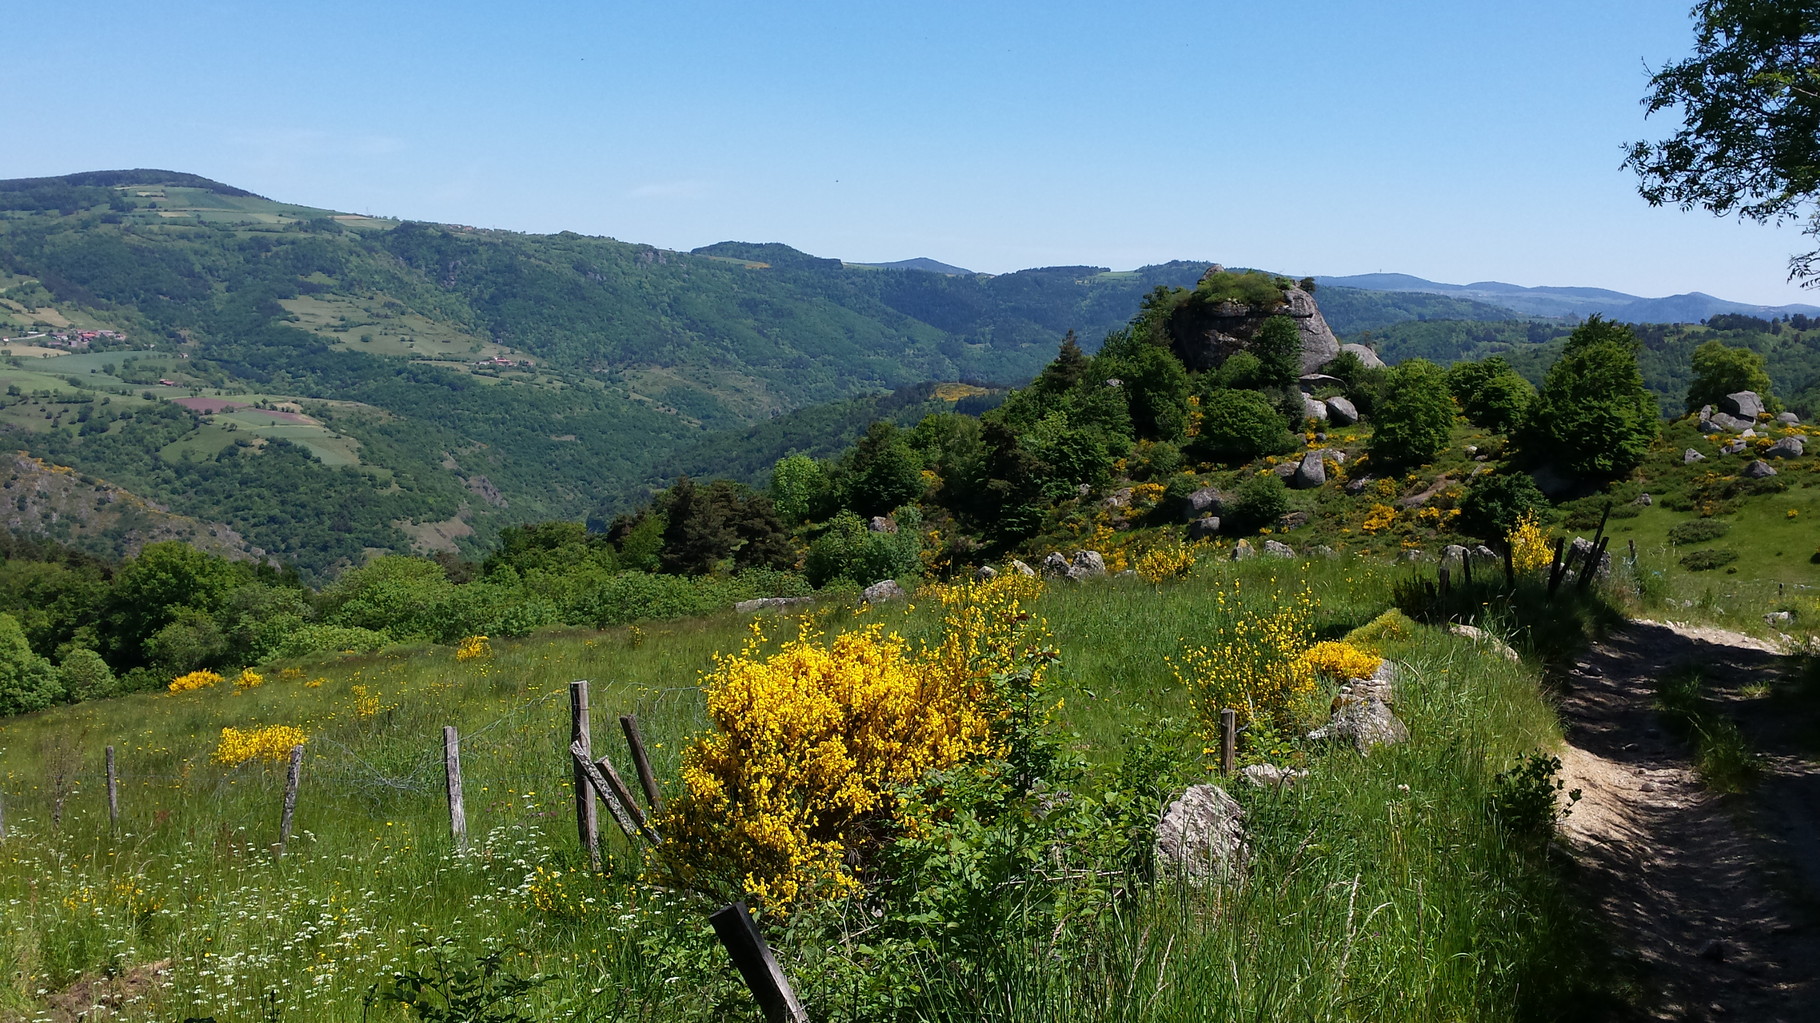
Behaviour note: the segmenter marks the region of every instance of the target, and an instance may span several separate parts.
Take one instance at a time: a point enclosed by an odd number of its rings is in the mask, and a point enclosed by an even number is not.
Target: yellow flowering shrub
[[[292,748],[307,743],[308,737],[301,729],[287,725],[272,725],[246,730],[224,726],[212,758],[218,764],[236,766],[258,758],[281,763],[288,759]]]
[[[351,689],[354,700],[354,707],[357,718],[370,718],[376,716],[382,708],[379,696],[363,684],[355,684]]]
[[[1380,656],[1353,646],[1347,642],[1325,641],[1316,644],[1307,651],[1304,656],[1310,668],[1315,672],[1339,679],[1368,678],[1375,672],[1381,660]]]
[[[1548,536],[1540,527],[1534,514],[1525,511],[1507,537],[1512,565],[1516,573],[1523,574],[1539,571],[1549,566],[1554,558]]]
[[[214,671],[204,669],[191,672],[175,677],[168,687],[169,691],[174,693],[194,690],[211,686],[222,681],[222,676]]]
[[[997,728],[1009,708],[999,691],[1002,677],[1018,668],[1037,632],[1022,604],[1040,591],[1040,581],[1009,573],[987,582],[936,588],[943,611],[942,637],[934,646],[916,646],[877,623],[825,640],[803,630],[767,656],[756,624],[752,639],[739,654],[720,656],[704,681],[707,709],[716,729],[695,739],[683,754],[683,792],[655,825],[666,841],[658,850],[669,881],[697,889],[731,882],[776,911],[858,892],[862,885],[856,868],[876,849],[895,810],[893,793],[932,771],[1001,752],[1004,745]]]
[[[1156,545],[1135,559],[1134,569],[1140,577],[1154,584],[1159,584],[1166,579],[1186,576],[1195,564],[1196,556],[1192,548],[1177,541]]]
[[[1246,606],[1236,585],[1231,591],[1216,594],[1215,630],[1211,643],[1184,647],[1180,660],[1166,659],[1178,683],[1185,687],[1208,730],[1218,729],[1222,709],[1235,709],[1241,725],[1255,719],[1278,725],[1290,723],[1317,687],[1306,654],[1312,639],[1314,601],[1306,589],[1269,611]]]
[[[458,662],[465,662],[470,660],[490,658],[492,654],[488,637],[484,635],[467,636],[457,645],[456,658]]]
[[[236,676],[234,683],[237,689],[248,689],[255,688],[263,684],[265,680],[262,675],[250,668],[245,668]]]
[[[1379,503],[1372,506],[1360,527],[1362,531],[1374,534],[1392,525],[1395,521],[1397,513],[1395,508],[1390,505]]]

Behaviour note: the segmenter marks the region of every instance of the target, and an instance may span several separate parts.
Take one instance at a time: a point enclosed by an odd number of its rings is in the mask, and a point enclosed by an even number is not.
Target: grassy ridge
[[[729,616],[601,633],[550,635],[498,646],[493,658],[460,662],[440,647],[300,666],[299,677],[79,705],[0,724],[0,768],[10,835],[0,846],[0,961],[8,964],[0,1011],[29,1018],[76,978],[173,958],[169,987],[127,1010],[126,1020],[356,1018],[369,984],[440,954],[464,961],[503,947],[508,971],[552,975],[524,1001],[535,1018],[757,1018],[706,927],[702,905],[635,883],[636,853],[615,836],[604,875],[587,874],[575,842],[565,760],[567,680],[593,678],[597,747],[621,750],[612,717],[637,711],[663,778],[675,778],[680,744],[703,724],[696,674],[743,642],[744,620]],[[1016,887],[998,894],[972,945],[939,925],[918,940],[883,940],[871,915],[810,919],[772,937],[816,1018],[1117,1019],[1511,1019],[1555,1016],[1590,980],[1578,918],[1536,842],[1495,826],[1485,809],[1496,771],[1559,736],[1531,672],[1428,628],[1390,653],[1405,665],[1398,706],[1415,739],[1369,757],[1310,749],[1311,780],[1286,794],[1235,788],[1250,812],[1253,865],[1246,885],[1203,892],[1144,886],[1110,899],[1090,877],[1056,880],[1066,913],[1036,929]],[[1050,591],[1039,603],[1061,653],[1058,726],[1090,765],[1076,792],[1090,801],[1136,771],[1163,788],[1205,777],[1187,704],[1161,659],[1206,632],[1219,590],[1313,589],[1323,636],[1345,632],[1388,605],[1391,570],[1364,561],[1203,565],[1192,579],[1156,588],[1132,579]],[[221,767],[208,761],[221,727],[295,723],[312,735],[293,846],[280,864],[272,861],[282,766]],[[461,727],[473,851],[451,852],[441,790],[440,726]],[[815,626],[834,629],[882,616],[912,637],[933,628],[929,609],[898,606],[862,613],[830,604],[811,613]],[[103,745],[120,750],[123,819],[110,838],[99,776]],[[438,953],[411,944],[434,934],[455,942]]]

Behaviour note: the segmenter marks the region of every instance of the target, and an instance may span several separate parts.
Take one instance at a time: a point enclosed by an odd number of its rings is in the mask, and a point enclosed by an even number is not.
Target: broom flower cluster
[[[272,725],[244,730],[228,727],[222,729],[218,745],[212,756],[214,762],[228,766],[236,766],[257,759],[279,762],[285,761],[293,748],[308,743],[308,737],[300,728],[288,725]]]

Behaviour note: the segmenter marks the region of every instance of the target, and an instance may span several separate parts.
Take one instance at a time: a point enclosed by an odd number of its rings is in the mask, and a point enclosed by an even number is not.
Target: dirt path
[[[1749,687],[1780,678],[1786,665],[1771,647],[1738,633],[1642,620],[1625,627],[1557,674],[1569,747],[1563,757],[1566,783],[1584,794],[1562,829],[1581,866],[1584,886],[1614,928],[1617,944],[1635,956],[1648,990],[1640,1018],[1662,1020],[1820,1021],[1820,763],[1800,753],[1798,724],[1779,701]],[[1703,788],[1691,765],[1690,752],[1653,710],[1657,678],[1690,662],[1702,668],[1708,693],[1740,726],[1753,748],[1765,754],[1763,778],[1747,796],[1719,796]]]

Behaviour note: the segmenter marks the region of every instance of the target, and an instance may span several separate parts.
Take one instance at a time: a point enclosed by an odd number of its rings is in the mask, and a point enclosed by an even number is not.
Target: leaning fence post
[[[595,803],[582,762],[592,761],[589,716],[589,684],[587,680],[578,680],[570,683],[571,725],[571,749],[579,748],[581,752],[573,771],[574,791],[579,842],[588,854],[591,869],[597,871],[601,868],[598,823]]]
[[[457,729],[453,726],[444,726],[445,769],[446,790],[452,838],[458,851],[465,852],[467,848],[467,829],[463,796]]]
[[[640,784],[653,815],[660,814],[662,810],[662,799],[637,722],[636,715],[621,715],[620,721]]]
[[[1583,591],[1589,589],[1593,578],[1597,575],[1605,561],[1606,551],[1610,541],[1610,537],[1604,537],[1598,541],[1586,559],[1587,563],[1582,567],[1580,576],[1578,580],[1578,589]]]
[[[1234,773],[1236,745],[1236,710],[1228,708],[1221,710],[1220,757],[1220,769],[1223,775],[1229,776]]]
[[[105,749],[106,786],[110,823],[110,829],[117,829],[119,816],[118,787],[115,747],[109,744]]]
[[[808,1023],[808,1016],[764,939],[751,918],[744,901],[731,904],[711,914],[710,920],[717,935],[769,1023]]]
[[[1565,538],[1558,538],[1556,542],[1549,572],[1547,591],[1547,595],[1552,598],[1572,559],[1571,551],[1564,560]]]
[[[608,805],[610,811],[628,838],[643,836],[655,843],[659,841],[658,836],[649,826],[630,798],[630,794],[605,757],[592,761],[578,741],[571,746],[571,753],[587,785],[591,786],[590,799],[595,795]],[[612,783],[602,772],[603,767],[611,775]]]
[[[282,859],[292,833],[293,823],[303,757],[303,746],[298,745],[291,748],[286,785],[282,808],[280,838],[277,854],[277,859]]]

